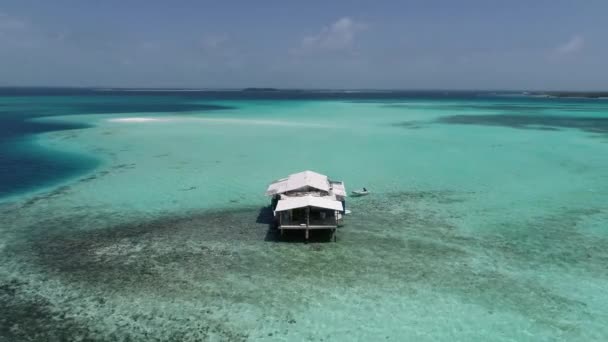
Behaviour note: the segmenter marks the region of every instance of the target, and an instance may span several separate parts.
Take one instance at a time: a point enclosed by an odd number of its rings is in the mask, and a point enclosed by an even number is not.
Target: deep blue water
[[[33,123],[25,121],[20,118],[0,110],[0,198],[21,191],[47,185],[73,175],[87,171],[96,165],[96,159],[64,153],[52,152],[32,145],[28,139],[32,134],[60,130],[79,128],[75,125],[68,125]]]
[[[54,131],[87,128],[83,125],[50,123],[32,121],[33,118],[63,115],[142,112],[179,112],[195,110],[200,111],[212,109],[228,109],[229,107],[199,104],[190,104],[178,95],[173,94],[165,95],[148,94],[144,96],[135,93],[113,92],[96,92],[84,89],[28,88],[0,88],[0,198],[50,185],[90,170],[99,163],[95,158],[48,150],[32,143],[31,139],[35,134]]]
[[[463,100],[463,106],[472,106],[469,100],[475,100],[476,106],[484,105],[487,99],[488,108],[500,110],[496,105],[496,94],[488,92],[444,91],[363,91],[353,92],[322,90],[288,90],[259,92],[225,91],[129,90],[122,89],[103,90],[76,88],[0,88],[0,198],[49,185],[90,170],[99,162],[94,158],[51,151],[31,143],[31,137],[38,133],[83,128],[87,126],[68,124],[58,124],[30,121],[34,118],[49,116],[85,114],[102,114],[152,112],[174,113],[192,111],[203,113],[208,110],[231,110],[235,107],[218,105],[219,100],[340,100],[356,102],[382,102],[388,105],[399,106],[401,100],[413,99],[442,100]],[[501,97],[501,103],[508,106],[509,111],[527,113],[536,110],[534,106],[526,107],[525,103],[549,105],[548,101],[567,102],[573,104],[595,100],[573,99],[512,98]],[[525,126],[528,121],[520,122],[523,118],[518,118],[507,118],[508,123]],[[591,125],[594,129],[598,123],[594,121],[580,123],[578,119],[573,124]],[[452,118],[460,123],[469,123],[471,118]],[[503,124],[491,117],[484,120],[491,123]],[[539,119],[532,117],[537,125]],[[561,121],[569,125],[571,121]]]

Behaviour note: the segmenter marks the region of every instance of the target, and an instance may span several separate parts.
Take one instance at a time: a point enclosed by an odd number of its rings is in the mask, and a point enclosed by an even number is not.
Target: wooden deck
[[[282,229],[336,229],[338,225],[308,225],[310,226],[302,225],[282,225],[277,228]]]

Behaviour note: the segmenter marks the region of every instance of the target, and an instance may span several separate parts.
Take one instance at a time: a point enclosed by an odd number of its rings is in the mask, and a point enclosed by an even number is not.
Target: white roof
[[[298,208],[309,207],[314,207],[339,211],[342,211],[343,209],[342,203],[331,198],[308,195],[307,196],[293,197],[288,198],[279,200],[276,207],[275,211],[280,212]]]
[[[344,183],[342,182],[332,182],[331,184],[332,188],[332,192],[336,195],[344,197],[347,197],[347,195]]]
[[[269,185],[265,195],[272,195],[279,194],[299,189],[307,186],[313,188],[324,191],[330,191],[330,186],[329,181],[327,176],[311,171],[305,171],[293,174],[286,178],[278,180]]]

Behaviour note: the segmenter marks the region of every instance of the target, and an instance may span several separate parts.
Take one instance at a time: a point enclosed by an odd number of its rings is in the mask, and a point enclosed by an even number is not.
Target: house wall
[[[279,221],[281,225],[296,225],[307,224],[317,226],[324,226],[322,225],[332,226],[336,226],[336,212],[337,211],[310,207],[309,219],[307,222],[307,208],[299,208],[288,211],[278,213],[280,216]]]

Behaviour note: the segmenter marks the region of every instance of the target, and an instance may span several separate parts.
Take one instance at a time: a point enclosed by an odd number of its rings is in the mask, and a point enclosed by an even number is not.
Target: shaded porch
[[[311,231],[329,231],[330,235],[330,240],[336,241],[336,232],[342,218],[340,212],[330,209],[309,206],[307,207],[297,208],[276,212],[278,228],[282,237],[286,231],[303,231],[306,241],[309,241]]]

